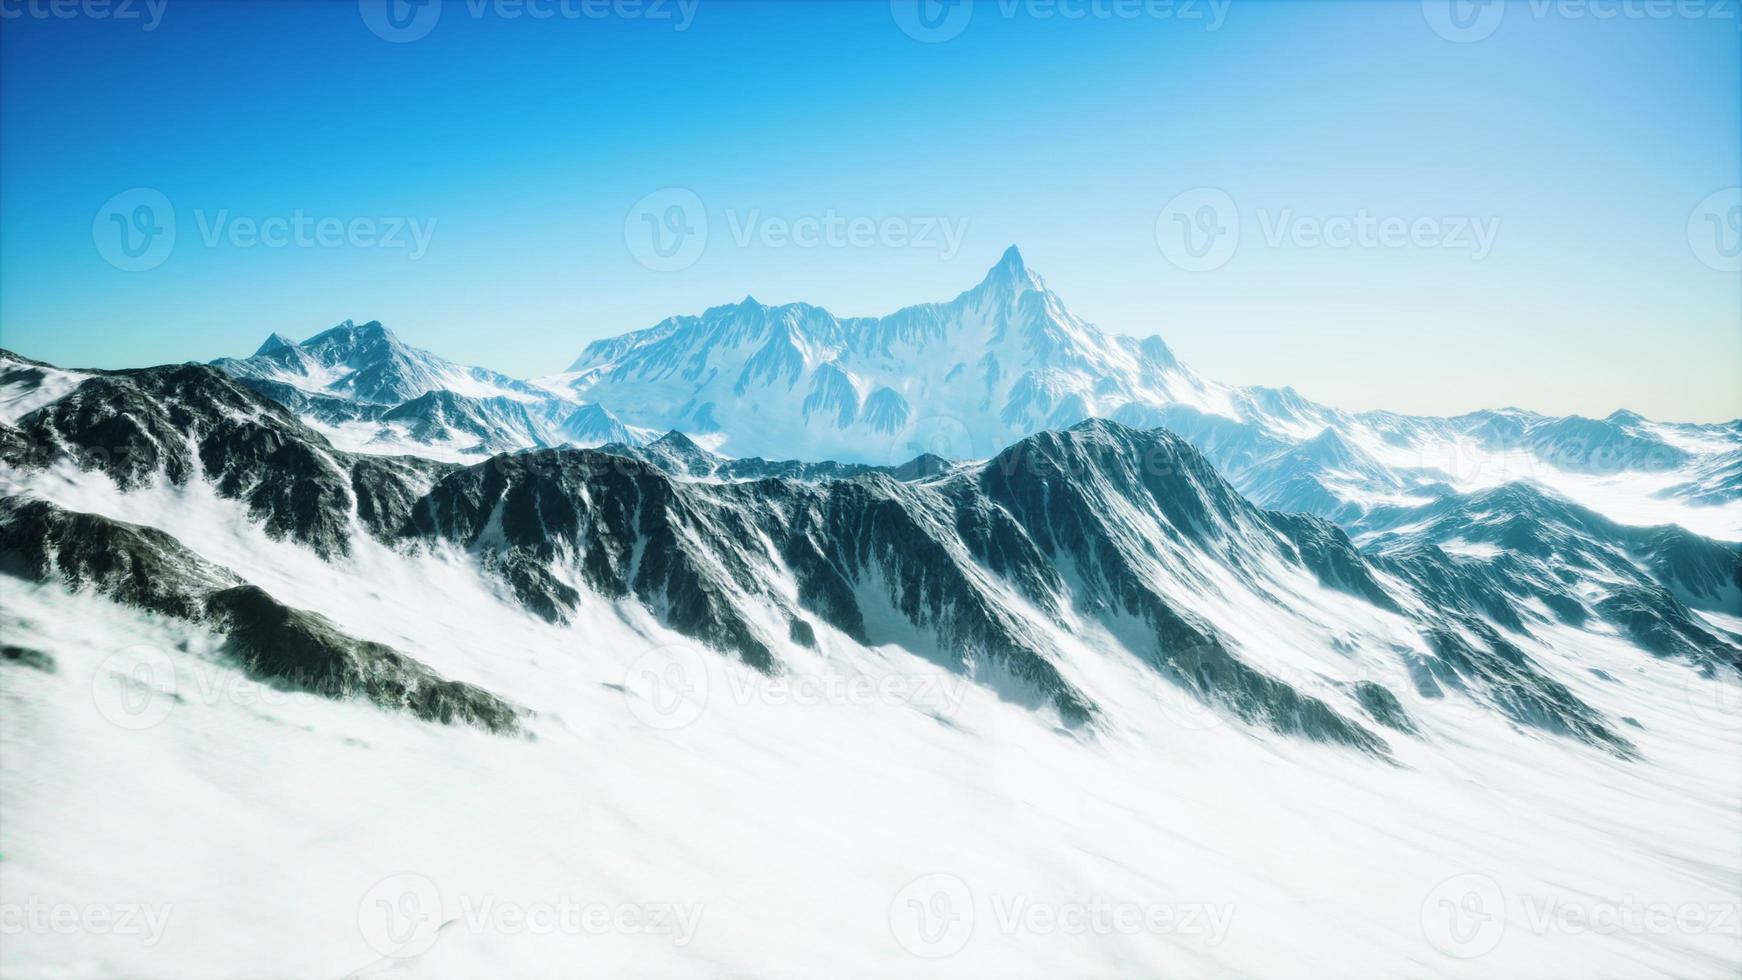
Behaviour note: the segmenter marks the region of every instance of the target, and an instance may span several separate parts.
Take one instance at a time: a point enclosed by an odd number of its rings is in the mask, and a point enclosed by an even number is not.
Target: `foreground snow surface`
[[[342,976],[775,975],[1726,976],[1740,958],[1734,922],[1738,868],[1736,734],[1715,723],[1677,671],[1650,664],[1626,679],[1630,710],[1649,716],[1641,763],[1518,735],[1471,714],[1466,744],[1446,752],[1399,743],[1400,767],[1251,734],[1207,718],[1160,711],[1124,737],[1085,742],[1048,729],[977,687],[906,688],[926,707],[823,693],[797,705],[713,657],[699,710],[660,716],[616,688],[644,644],[606,623],[560,632],[524,624],[451,622],[456,656],[542,713],[525,740],[417,723],[364,706],[258,689],[209,660],[211,639],[57,590],[8,590],[6,635],[56,655],[58,672],[7,671],[5,709],[6,902],[141,904],[164,911],[161,936],[17,933],[2,945],[8,976]],[[162,709],[127,715],[107,686],[152,650],[170,658],[178,697],[155,725],[128,730]],[[1631,905],[1700,911],[1707,930],[1585,925]],[[614,926],[537,929],[561,903],[610,911]],[[930,930],[912,919],[912,900],[937,914]],[[927,674],[891,650],[886,668]],[[401,922],[379,922],[383,899]],[[398,938],[404,959],[382,954]]]
[[[1735,686],[1587,632],[1533,653],[1583,699],[1629,725],[1636,761],[1509,725],[1495,712],[1403,695],[1424,736],[1387,733],[1396,762],[1249,729],[1185,698],[1110,641],[1086,638],[1076,664],[1112,719],[1103,731],[1063,732],[1033,709],[936,666],[921,640],[868,648],[819,634],[819,651],[781,651],[794,672],[772,681],[665,630],[640,606],[593,602],[574,623],[554,627],[504,602],[463,554],[401,555],[359,536],[355,555],[332,563],[265,535],[203,482],[122,496],[63,470],[34,483],[60,505],[156,525],[295,606],[320,611],[348,633],[407,650],[446,676],[480,685],[532,710],[524,737],[503,737],[253,684],[223,662],[212,634],[84,595],[2,579],[4,642],[53,656],[53,670],[0,663],[0,898],[8,912],[0,968],[7,976],[993,976],[1162,975],[1172,977],[1733,976],[1742,960],[1742,732]],[[1317,639],[1276,635],[1269,666],[1280,673]],[[1362,616],[1348,599],[1323,598],[1323,617]],[[1292,667],[1298,685],[1335,664]]]

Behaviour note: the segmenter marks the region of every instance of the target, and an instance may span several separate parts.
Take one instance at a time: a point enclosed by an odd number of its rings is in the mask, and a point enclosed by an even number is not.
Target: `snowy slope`
[[[1717,921],[1742,898],[1742,733],[1720,707],[1739,679],[1737,637],[1688,603],[1715,604],[1738,550],[1692,537],[1639,537],[1547,499],[1501,496],[1397,519],[1382,554],[1363,555],[1330,523],[1255,508],[1180,438],[1099,421],[1027,437],[984,463],[909,475],[723,476],[696,445],[510,453],[473,466],[345,453],[275,403],[200,366],[95,374],[76,382],[15,360],[4,364],[3,492],[15,516],[2,521],[5,730],[6,901],[142,902],[166,914],[158,939],[24,932],[0,945],[8,975],[647,975],[1000,975],[1725,976],[1742,960],[1742,939]],[[514,707],[514,732],[420,711],[373,688],[276,687],[262,652],[314,621],[329,656],[402,654],[425,673]],[[1505,528],[1553,522],[1553,534],[1518,555],[1573,576],[1565,591],[1494,604],[1534,570],[1480,575],[1434,541],[1512,547]],[[1590,917],[1638,905],[1704,914],[1703,926],[1591,928]],[[304,617],[215,615],[210,602],[236,581]],[[141,575],[166,555],[194,575]],[[604,911],[562,926],[564,903]],[[1648,647],[1668,629],[1681,646]]]

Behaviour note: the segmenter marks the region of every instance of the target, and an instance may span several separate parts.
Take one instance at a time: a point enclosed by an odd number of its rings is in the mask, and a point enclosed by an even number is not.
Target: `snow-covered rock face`
[[[1377,702],[1400,703],[1385,681],[1356,672],[1339,694],[1305,692],[1268,674],[1248,639],[1254,618],[1232,613],[1240,603],[1273,607],[1291,622],[1328,590],[1367,605],[1374,620],[1401,620],[1366,641],[1416,688],[1450,685],[1514,718],[1629,753],[1626,737],[1536,668],[1504,630],[1529,636],[1532,621],[1624,631],[1654,653],[1735,670],[1742,662],[1733,637],[1684,605],[1723,609],[1742,579],[1742,551],[1673,528],[1641,533],[1522,487],[1369,516],[1382,551],[1408,551],[1398,560],[1362,555],[1333,524],[1253,507],[1190,445],[1172,434],[1098,419],[1024,438],[986,462],[962,465],[919,460],[901,467],[725,460],[676,433],[642,447],[509,453],[469,467],[341,452],[279,405],[206,367],[187,366],[101,374],[11,421],[3,448],[21,476],[72,466],[94,471],[121,492],[208,482],[271,534],[340,561],[367,539],[398,549],[452,548],[468,554],[524,608],[550,622],[568,622],[592,602],[637,601],[671,628],[768,674],[786,669],[781,650],[828,633],[864,646],[887,642],[878,620],[894,612],[902,635],[930,637],[928,654],[971,676],[989,671],[1070,726],[1099,725],[1107,697],[1075,674],[1064,638],[1139,622],[1141,635],[1121,638],[1129,654],[1195,697],[1267,726],[1384,754],[1386,740],[1355,719]],[[57,546],[69,585],[92,579],[56,541],[23,536],[30,511],[20,503],[6,518],[37,579],[50,575]],[[1478,569],[1421,546],[1458,542],[1505,546],[1509,564]],[[1357,455],[1332,435],[1308,441],[1296,454],[1343,469],[1360,466]],[[200,587],[170,606],[191,617],[239,578],[202,572]],[[9,361],[0,382],[48,385],[54,369]],[[1547,604],[1544,618],[1493,606],[1488,595]],[[193,557],[150,557],[166,567],[193,566]]]
[[[359,325],[346,321],[299,344],[275,333],[249,359],[222,358],[212,364],[288,407],[338,445],[353,451],[381,454],[410,453],[440,459],[477,459],[506,450],[564,445],[595,446],[610,442],[639,443],[656,434],[626,426],[603,407],[480,368],[460,365],[403,343],[377,321]]]
[[[677,433],[643,445],[505,453],[471,465],[347,452],[252,387],[205,365],[76,374],[0,354],[0,736],[8,902],[125,899],[170,907],[161,942],[32,930],[6,937],[7,966],[28,975],[75,963],[93,975],[562,975],[583,962],[610,975],[824,974],[847,955],[869,975],[1598,975],[1615,962],[1648,962],[1670,975],[1709,975],[1742,952],[1725,932],[1532,929],[1541,902],[1733,906],[1741,734],[1720,712],[1742,676],[1742,621],[1725,610],[1742,581],[1742,549],[1673,529],[1627,529],[1561,499],[1518,487],[1370,513],[1365,553],[1329,521],[1255,507],[1183,438],[1100,419],[1030,435],[978,463],[922,457],[899,467],[728,459]],[[683,934],[534,932],[468,916],[482,899],[513,911],[563,902],[692,912]],[[1072,933],[1011,919],[1011,901],[1213,913],[1219,926]],[[1507,934],[1477,949],[1442,917],[1474,874],[1502,893]],[[907,917],[941,877],[977,924],[948,955]],[[410,878],[430,930],[378,928]],[[1321,437],[1299,453],[1345,472],[1367,466],[1355,448]]]
[[[312,394],[341,397],[378,405],[395,405],[431,392],[444,390],[474,398],[507,397],[534,400],[543,396],[533,385],[479,368],[460,366],[428,352],[407,346],[377,321],[357,325],[348,320],[297,344],[276,333],[268,337],[252,357],[245,359],[225,358],[213,363],[236,376],[285,383]]]

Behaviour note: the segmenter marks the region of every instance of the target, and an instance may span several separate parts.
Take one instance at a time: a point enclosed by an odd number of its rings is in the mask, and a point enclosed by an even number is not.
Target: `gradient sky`
[[[1642,17],[1636,0],[1607,20],[1541,2],[1510,4],[1490,37],[1456,44],[1431,29],[1432,3],[1232,3],[1219,26],[1172,16],[1044,18],[1044,3],[982,2],[956,38],[923,44],[902,31],[889,3],[701,2],[685,31],[673,19],[504,16],[512,5],[450,2],[425,38],[392,44],[372,33],[357,2],[167,2],[159,22],[33,16],[27,0],[3,0],[0,27],[0,345],[63,365],[114,367],[248,354],[273,330],[301,339],[343,319],[380,319],[414,345],[522,377],[563,370],[587,342],[752,294],[764,302],[809,301],[854,316],[952,296],[973,284],[1012,242],[1076,313],[1114,332],[1162,335],[1183,359],[1222,382],[1284,384],[1336,406],[1441,414],[1506,405],[1599,416],[1623,406],[1671,420],[1742,417],[1742,275],[1703,262],[1688,230],[1718,236],[1696,211],[1711,194],[1742,185],[1742,35],[1734,8],[1708,19]],[[199,222],[294,215],[410,219],[434,227],[427,250],[206,245]],[[1295,226],[1340,216],[1500,222],[1491,248],[1271,246],[1264,232],[1286,212]],[[808,247],[734,240],[734,223],[828,215],[940,219],[966,229],[958,252],[888,244]],[[1157,247],[1157,215],[1177,194],[1206,186],[1227,192],[1240,217],[1239,247],[1221,268],[1189,273]],[[677,272],[650,271],[626,244],[625,219],[645,194],[686,187],[704,203],[710,232],[698,261]],[[161,191],[177,216],[176,246],[157,268],[129,273],[104,260],[92,222],[112,196],[137,187]]]

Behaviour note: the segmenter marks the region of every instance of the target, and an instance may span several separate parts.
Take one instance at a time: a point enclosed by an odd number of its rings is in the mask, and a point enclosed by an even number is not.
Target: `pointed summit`
[[[253,356],[257,357],[270,354],[283,349],[294,348],[297,344],[280,333],[273,332],[257,350]]]
[[[1044,291],[1045,285],[1038,275],[1027,267],[1018,248],[1013,245],[1006,249],[998,262],[989,271],[978,288],[982,290],[1005,288],[1019,294],[1030,289]]]
[[[699,453],[705,450],[680,430],[672,429],[656,439],[649,445],[689,453]]]

